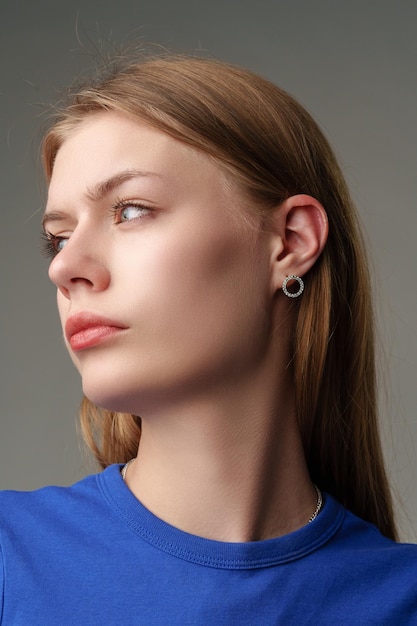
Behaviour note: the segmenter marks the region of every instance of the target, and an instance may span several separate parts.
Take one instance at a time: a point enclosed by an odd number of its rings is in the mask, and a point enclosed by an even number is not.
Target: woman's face
[[[270,326],[271,290],[269,272],[271,255],[267,234],[236,215],[245,211],[248,202],[211,159],[154,128],[120,114],[106,112],[90,115],[66,140],[58,152],[50,185],[44,227],[50,235],[53,258],[48,273],[58,289],[58,305],[67,347],[82,377],[84,392],[93,402],[106,408],[139,414],[150,404],[193,393],[245,377],[257,366],[267,348]]]

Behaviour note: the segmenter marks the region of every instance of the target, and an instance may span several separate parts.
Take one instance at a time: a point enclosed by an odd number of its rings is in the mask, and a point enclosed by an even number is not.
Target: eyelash
[[[148,206],[137,202],[125,200],[115,200],[117,201],[110,206],[110,212],[113,217],[115,224],[139,220],[146,218],[149,215],[144,215],[133,218],[130,220],[123,220],[118,218],[123,210],[131,207],[151,212],[153,210]],[[41,235],[42,252],[47,258],[52,259],[61,251],[56,248],[63,241],[65,241],[69,238],[56,236],[49,232],[43,231]]]
[[[136,217],[130,220],[117,219],[122,211],[127,208],[133,207],[134,208],[139,209],[150,212],[152,211],[151,207],[141,203],[133,201],[127,200],[123,200],[119,199],[110,206],[110,211],[114,218],[116,224],[118,224],[130,221],[134,221],[143,219],[149,215],[144,215]]]
[[[41,234],[41,238],[42,254],[48,258],[52,259],[60,252],[57,248],[57,245],[62,241],[66,239],[64,238],[55,236],[50,233],[43,231]]]

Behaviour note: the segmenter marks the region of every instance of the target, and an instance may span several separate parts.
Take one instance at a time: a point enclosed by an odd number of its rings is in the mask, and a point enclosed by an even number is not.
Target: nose
[[[84,236],[76,230],[70,237],[65,245],[52,261],[49,268],[49,277],[66,299],[71,299],[74,293],[79,290],[86,289],[96,292],[104,291],[110,283],[110,274],[105,255],[106,246],[104,242],[99,243],[90,236]]]

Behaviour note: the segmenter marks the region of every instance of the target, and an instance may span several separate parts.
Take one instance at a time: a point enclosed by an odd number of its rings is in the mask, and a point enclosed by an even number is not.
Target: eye
[[[130,201],[116,202],[111,208],[112,213],[114,216],[114,220],[116,224],[138,220],[142,219],[146,217],[151,213],[152,209],[144,205]]]
[[[53,235],[47,232],[42,232],[41,236],[43,253],[49,258],[53,258],[64,248],[68,241],[68,237],[61,237]]]

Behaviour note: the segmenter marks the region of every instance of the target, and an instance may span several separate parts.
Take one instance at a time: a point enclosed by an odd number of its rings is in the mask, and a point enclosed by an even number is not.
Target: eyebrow
[[[102,199],[116,188],[128,181],[135,178],[152,177],[162,178],[159,174],[153,172],[133,169],[127,169],[116,174],[94,186],[92,189],[88,189],[86,195],[91,201],[98,201]]]
[[[127,181],[137,178],[146,178],[151,177],[162,178],[160,174],[144,170],[128,169],[117,173],[105,180],[100,182],[93,187],[87,189],[86,196],[90,201],[97,202],[101,200],[110,193]],[[46,211],[43,217],[41,225],[44,231],[47,223],[60,221],[64,220],[67,216],[64,212],[56,211]]]

